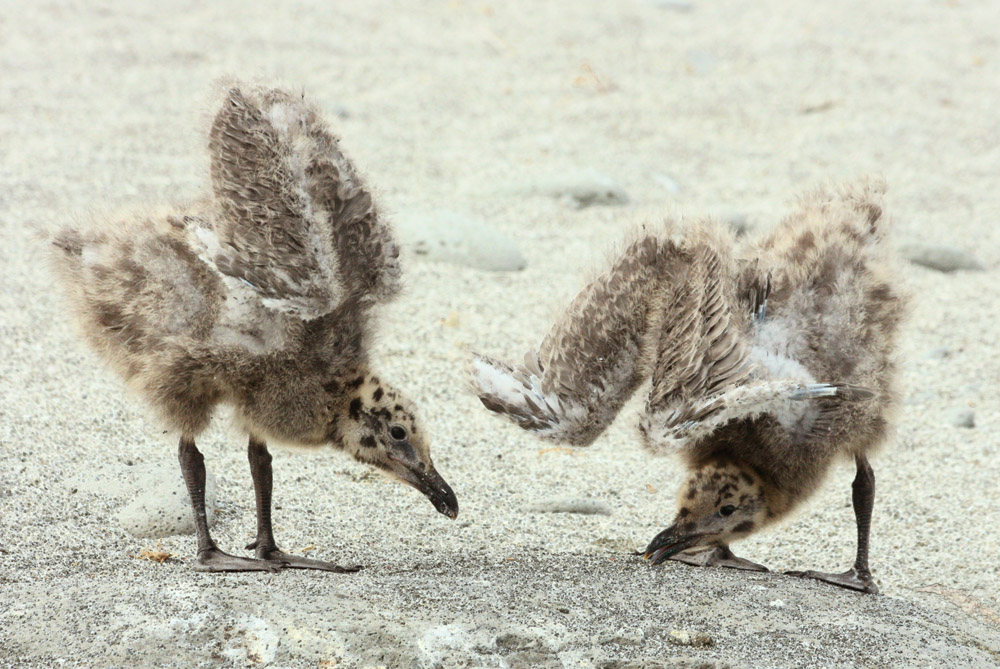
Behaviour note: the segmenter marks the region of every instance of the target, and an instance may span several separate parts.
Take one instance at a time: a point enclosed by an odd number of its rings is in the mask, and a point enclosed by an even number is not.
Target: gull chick
[[[197,523],[197,571],[267,570],[285,567],[339,571],[357,570],[284,553],[276,545],[271,522],[272,470],[268,439],[314,447],[333,446],[406,482],[428,497],[438,511],[454,519],[458,511],[455,495],[432,464],[427,433],[417,420],[413,404],[370,369],[368,350],[374,327],[372,307],[393,297],[401,287],[397,247],[369,192],[313,105],[282,90],[235,84],[226,86],[209,133],[211,192],[187,208],[107,220],[88,229],[65,229],[55,237],[55,263],[86,341],[156,410],[167,428],[179,432],[179,460]],[[254,559],[229,555],[215,546],[205,517],[205,460],[194,443],[219,404],[230,404],[249,437],[248,457],[256,494],[257,530]]]
[[[780,520],[816,490],[835,460],[847,457],[857,464],[852,496],[858,531],[856,563],[847,573],[791,572],[871,594],[878,591],[868,566],[868,542],[875,487],[868,456],[885,438],[896,401],[894,352],[896,333],[904,308],[886,252],[881,183],[867,180],[835,189],[818,190],[803,197],[797,209],[769,233],[738,246],[730,231],[707,220],[639,232],[608,267],[574,299],[540,345],[519,367],[481,356],[473,362],[472,383],[484,406],[546,439],[584,446],[600,435],[643,381],[652,381],[639,432],[653,453],[680,453],[689,471],[673,523],[650,542],[644,554],[654,565],[671,557],[692,564],[764,570],[762,566],[735,556],[728,545]]]

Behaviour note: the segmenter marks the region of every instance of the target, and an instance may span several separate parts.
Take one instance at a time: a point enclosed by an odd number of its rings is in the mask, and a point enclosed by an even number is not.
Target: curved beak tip
[[[675,528],[671,527],[657,535],[646,548],[644,559],[655,565],[659,564],[688,548],[697,541],[696,535],[679,536]]]
[[[438,512],[452,520],[454,520],[458,517],[459,509],[456,497],[449,487],[447,490],[435,489],[424,492]]]
[[[459,507],[456,496],[453,490],[440,476],[435,470],[429,478],[426,489],[422,490],[432,503],[438,512],[453,520],[457,519],[459,512]]]
[[[459,510],[458,502],[453,490],[433,467],[421,468],[404,466],[395,467],[394,472],[406,483],[412,486],[428,498],[437,511],[452,520],[457,518]]]

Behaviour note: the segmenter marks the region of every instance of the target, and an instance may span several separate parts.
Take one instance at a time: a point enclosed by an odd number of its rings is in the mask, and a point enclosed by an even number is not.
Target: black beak
[[[401,479],[421,492],[431,501],[437,511],[453,520],[457,517],[459,509],[457,499],[452,489],[431,464],[424,470],[417,467],[410,468],[403,462],[396,460],[394,470]]]
[[[701,534],[690,534],[684,535],[679,533],[677,525],[673,525],[656,535],[646,548],[644,557],[654,565],[659,564],[673,556],[696,544],[701,537]]]

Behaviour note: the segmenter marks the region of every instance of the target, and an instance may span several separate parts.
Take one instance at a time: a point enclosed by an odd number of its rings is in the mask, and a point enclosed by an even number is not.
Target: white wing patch
[[[480,398],[485,407],[508,418],[523,428],[534,432],[542,437],[554,440],[566,439],[577,432],[580,426],[587,418],[586,408],[565,400],[553,393],[545,393],[542,388],[542,379],[537,375],[521,369],[516,370],[501,362],[482,356],[476,356],[472,362],[471,378],[473,389]]]
[[[212,339],[227,346],[235,346],[256,354],[261,354],[284,348],[287,344],[285,315],[268,304],[248,281],[230,276],[220,271],[213,260],[222,248],[217,235],[206,221],[193,217],[186,217],[185,223],[189,232],[193,232],[193,238],[189,238],[193,249],[197,251],[199,259],[215,272],[222,281],[226,294],[219,316],[212,330]]]
[[[752,420],[766,414],[770,415],[787,431],[794,434],[803,434],[811,431],[821,415],[822,407],[809,400],[824,399],[849,402],[870,400],[876,397],[876,393],[866,388],[845,384],[822,384],[783,380],[752,382],[712,397],[672,405],[662,410],[645,414],[639,426],[648,448],[655,453],[662,454],[693,445],[733,420]]]

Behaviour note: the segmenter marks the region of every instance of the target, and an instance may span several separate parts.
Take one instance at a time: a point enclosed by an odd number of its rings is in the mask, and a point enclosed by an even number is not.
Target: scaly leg
[[[258,440],[251,435],[248,446],[248,455],[255,491],[257,515],[257,538],[245,547],[254,550],[258,559],[279,561],[289,568],[312,569],[343,573],[357,572],[361,566],[344,567],[328,562],[290,555],[280,550],[276,545],[273,533],[271,517],[271,504],[273,475],[271,466],[272,458],[264,441]]]
[[[752,571],[770,571],[764,566],[736,556],[728,546],[720,546],[708,550],[690,553],[682,552],[668,559],[699,567],[721,567]]]
[[[203,455],[198,450],[193,439],[182,435],[180,439],[178,455],[182,472],[191,501],[197,533],[198,549],[195,570],[210,572],[233,571],[275,571],[284,566],[279,562],[271,562],[234,556],[220,550],[210,536],[205,507],[205,488],[206,474]]]
[[[872,594],[878,594],[879,590],[872,578],[868,562],[870,526],[875,494],[875,482],[873,470],[864,456],[856,456],[857,474],[852,486],[852,498],[857,524],[858,535],[856,560],[854,566],[846,572],[837,574],[809,571],[785,572],[789,575],[820,580],[842,587]]]

